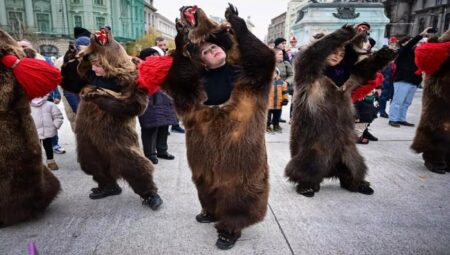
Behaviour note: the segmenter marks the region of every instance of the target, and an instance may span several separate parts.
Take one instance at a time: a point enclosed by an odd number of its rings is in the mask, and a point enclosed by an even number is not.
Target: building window
[[[80,16],[74,16],[74,26],[77,27],[82,27],[82,17]]]
[[[97,5],[102,5],[103,7],[104,3],[104,0],[94,0],[94,4]]]
[[[425,20],[424,18],[420,18],[419,21],[418,28],[419,32],[423,31],[425,28]]]
[[[23,17],[22,12],[10,12],[8,13],[9,17],[9,23],[11,27],[11,31],[16,32],[20,31],[23,24]]]
[[[81,0],[72,0],[72,3],[75,4],[81,4]]]
[[[37,13],[36,16],[37,25],[38,31],[43,32],[50,32],[50,16],[49,14]]]
[[[450,27],[450,13],[448,13],[445,15],[444,30],[445,31],[447,31]]]
[[[96,17],[96,24],[98,28],[106,26],[105,25],[105,18],[103,17]]]
[[[431,25],[433,28],[437,28],[438,26],[438,16],[434,16],[433,18],[432,16],[432,21]]]
[[[436,0],[436,6],[441,5],[442,5],[442,0]]]

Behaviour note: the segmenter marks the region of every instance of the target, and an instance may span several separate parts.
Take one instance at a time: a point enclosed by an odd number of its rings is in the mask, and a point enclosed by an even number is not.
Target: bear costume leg
[[[320,189],[320,184],[323,180],[328,174],[328,167],[325,162],[328,161],[324,159],[323,155],[320,155],[317,150],[306,150],[299,153],[290,160],[285,169],[285,173],[289,180],[290,181],[297,183],[296,192],[307,197],[313,197],[315,192],[318,192]]]
[[[217,189],[216,197],[217,199],[217,206],[216,211],[221,213],[218,217],[219,222],[215,226],[219,235],[216,246],[221,249],[228,249],[232,248],[237,239],[241,236],[242,229],[263,220],[267,209],[268,192],[268,188],[260,185],[256,186],[247,185],[240,186],[231,188],[227,186]]]
[[[358,192],[363,194],[370,195],[374,193],[374,190],[370,187],[370,183],[364,180],[366,175],[367,167],[362,156],[358,152],[355,145],[353,144],[343,152],[342,157],[342,162],[338,163],[336,167],[337,172],[336,173],[337,177],[339,178],[341,187],[350,191],[354,192]]]
[[[211,186],[207,183],[205,181],[203,177],[194,180],[197,189],[199,200],[202,207],[202,212],[196,216],[196,220],[201,223],[208,223],[213,222],[217,219],[215,214],[216,210],[216,203],[217,203],[215,190],[211,190]]]

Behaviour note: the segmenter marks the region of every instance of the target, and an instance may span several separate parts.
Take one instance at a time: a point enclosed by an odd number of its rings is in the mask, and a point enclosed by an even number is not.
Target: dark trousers
[[[50,160],[54,158],[52,142],[52,138],[46,138],[42,140],[41,139],[43,147],[45,151],[47,160]]]
[[[80,99],[79,94],[67,91],[64,91],[64,95],[66,98],[73,112],[76,113],[77,111],[78,106],[80,102]]]
[[[153,155],[153,156],[157,155],[165,155],[168,149],[167,140],[169,132],[169,126],[160,126],[162,127],[148,128],[141,128],[141,137],[145,156],[148,158]]]
[[[380,113],[386,113],[385,108],[386,110],[387,101],[392,100],[392,99],[394,92],[393,85],[392,88],[383,88],[381,92],[381,94],[379,98],[379,102],[380,110],[379,108]]]
[[[268,125],[273,124],[274,127],[279,125],[280,120],[282,111],[281,109],[270,109],[268,112],[268,119],[267,126],[270,126]]]
[[[59,146],[59,139],[58,135],[55,135],[55,136],[51,138],[52,146],[53,147],[57,146],[58,144]]]

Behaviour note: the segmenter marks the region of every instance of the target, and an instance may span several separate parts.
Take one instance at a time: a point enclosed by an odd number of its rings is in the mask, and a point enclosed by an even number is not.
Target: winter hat
[[[79,47],[80,46],[85,46],[89,45],[90,39],[89,37],[85,36],[82,36],[78,37],[75,41],[75,45],[78,49]]]
[[[397,37],[392,37],[389,39],[389,43],[397,43],[398,41]]]
[[[368,29],[366,30],[370,30],[371,28],[370,24],[366,22],[363,22],[358,24],[354,27],[358,30],[358,28],[362,26],[366,26]]]
[[[284,42],[286,42],[286,39],[279,37],[280,38],[276,38],[274,42],[275,46],[275,47]]]
[[[74,27],[74,37],[77,38],[84,36],[89,37],[90,37],[91,33],[87,29],[80,27]]]
[[[297,42],[297,38],[294,36],[293,35],[290,39],[290,42]]]
[[[159,55],[159,52],[155,49],[152,47],[148,48],[146,48],[140,51],[139,58],[139,59],[144,60],[148,57],[151,56],[153,56],[153,54],[158,53]]]

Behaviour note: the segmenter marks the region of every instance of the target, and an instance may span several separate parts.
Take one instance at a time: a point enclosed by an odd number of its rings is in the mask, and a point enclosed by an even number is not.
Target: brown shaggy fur
[[[273,52],[253,35],[247,28],[244,20],[237,16],[237,12],[229,7],[225,14],[227,20],[231,25],[234,38],[239,44],[240,57],[238,64],[242,69],[240,74],[235,81],[230,99],[225,104],[214,106],[209,106],[202,104],[206,99],[206,94],[203,88],[200,75],[202,70],[201,64],[195,59],[184,56],[183,50],[188,42],[187,37],[188,29],[177,23],[176,49],[173,65],[169,72],[164,88],[173,98],[177,113],[181,118],[186,128],[187,159],[192,172],[192,178],[197,188],[199,199],[204,210],[218,219],[216,226],[219,232],[226,232],[239,235],[242,229],[262,220],[266,213],[269,189],[267,157],[265,143],[265,124],[269,90],[275,63]],[[199,19],[199,27],[204,20]]]
[[[306,49],[295,64],[296,73],[295,80],[295,90],[293,110],[290,148],[292,158],[286,167],[285,174],[290,181],[297,183],[299,189],[311,189],[317,192],[323,179],[327,177],[338,177],[342,187],[352,191],[358,191],[359,186],[366,186],[370,184],[364,180],[367,169],[363,158],[359,153],[355,145],[356,138],[354,132],[354,117],[351,96],[351,91],[374,77],[375,73],[385,65],[394,57],[394,53],[385,47],[375,54],[357,63],[350,77],[342,87],[337,87],[334,82],[323,74],[327,57],[338,48],[343,46],[356,35],[353,28],[346,26],[324,37]]]
[[[422,110],[420,122],[411,148],[418,153],[422,153],[426,164],[432,164],[426,167],[433,167],[439,169],[445,169],[450,172],[450,94],[450,60],[448,57],[438,71],[425,79],[425,83],[422,101]],[[445,42],[450,41],[450,29],[438,39],[438,42]]]
[[[28,98],[21,86],[15,79],[11,70],[0,64],[0,179],[0,227],[14,224],[34,217],[45,210],[60,190],[60,184],[56,177],[43,165],[41,147],[35,126],[30,114],[30,108]],[[0,29],[0,58],[5,54],[13,54],[19,57],[25,56],[19,45],[5,32]]]
[[[136,69],[130,58],[119,44],[114,40],[110,31],[108,30],[109,43],[104,46],[97,43],[94,35],[91,36],[90,45],[80,53],[81,61],[78,68],[81,75],[85,74],[91,67],[88,55],[95,54],[105,68],[108,77],[115,77],[121,90],[121,95],[117,97],[89,85],[83,88],[81,92],[81,101],[77,112],[75,129],[77,145],[78,160],[83,171],[92,176],[101,188],[108,188],[114,185],[117,179],[121,177],[125,179],[136,193],[145,199],[152,193],[156,193],[157,189],[153,181],[153,165],[143,154],[139,147],[137,134],[135,130],[136,116],[144,112],[148,102],[146,92],[136,87]]]

